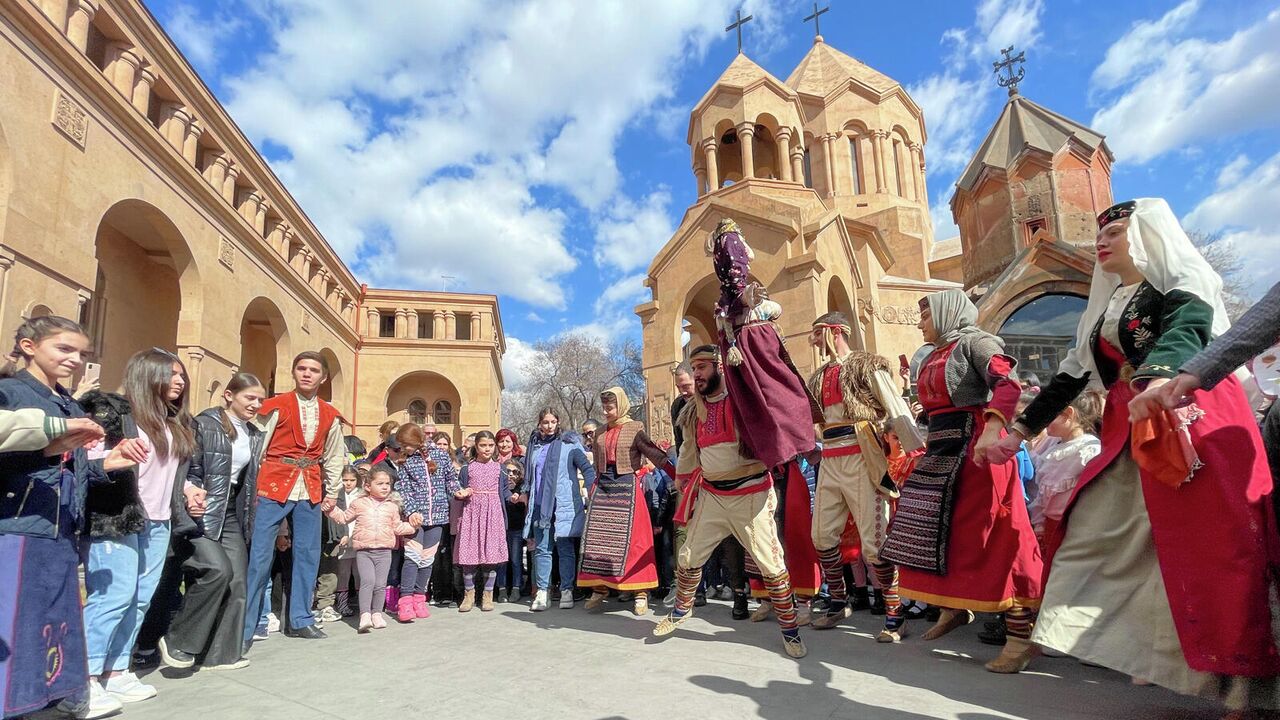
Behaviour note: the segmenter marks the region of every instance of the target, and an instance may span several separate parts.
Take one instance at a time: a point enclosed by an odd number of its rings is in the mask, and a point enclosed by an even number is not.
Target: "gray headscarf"
[[[981,331],[977,324],[978,310],[971,300],[960,289],[950,289],[926,295],[920,302],[923,310],[926,305],[931,312],[933,322],[939,337],[938,346],[944,346],[956,341],[965,334]]]

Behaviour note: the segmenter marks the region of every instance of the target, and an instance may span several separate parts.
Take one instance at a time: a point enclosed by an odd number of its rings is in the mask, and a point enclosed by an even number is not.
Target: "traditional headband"
[[[816,329],[819,328],[827,329],[835,331],[841,331],[847,334],[851,333],[852,329],[849,325],[834,323],[819,323],[815,322],[812,327]]]
[[[1097,220],[1099,229],[1115,221],[1127,218],[1135,212],[1136,208],[1136,201],[1126,201],[1112,206],[1098,215]]]
[[[690,360],[708,360],[719,365],[720,361],[719,352],[715,350],[705,350],[691,354]]]

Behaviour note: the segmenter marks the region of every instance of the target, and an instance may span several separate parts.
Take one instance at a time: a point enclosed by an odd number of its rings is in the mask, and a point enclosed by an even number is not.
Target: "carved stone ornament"
[[[219,262],[225,266],[230,270],[234,271],[235,249],[234,245],[227,238],[221,238],[220,240],[218,256]]]
[[[861,299],[857,299],[858,315],[864,323],[869,323],[874,319],[886,324],[917,325],[920,319],[920,312],[917,306],[902,306],[884,305],[877,307],[873,302]]]
[[[1036,195],[1032,195],[1028,197],[1027,206],[1027,211],[1029,215],[1037,215],[1042,213],[1042,205],[1040,196]]]
[[[87,137],[88,119],[87,114],[83,108],[73,100],[59,90],[55,96],[52,120],[53,125],[69,139],[82,149],[85,147]]]
[[[311,331],[312,318],[309,312],[304,311],[302,315],[301,324],[301,329],[305,332],[310,333]]]

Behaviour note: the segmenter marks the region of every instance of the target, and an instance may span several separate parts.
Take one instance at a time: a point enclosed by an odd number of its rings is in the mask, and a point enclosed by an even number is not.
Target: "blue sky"
[[[146,0],[149,7],[357,276],[375,286],[499,293],[509,348],[509,384],[519,384],[518,366],[530,343],[565,331],[639,335],[632,307],[646,297],[641,282],[650,257],[666,242],[695,193],[685,135],[689,110],[735,56],[734,36],[723,31],[738,4],[727,0],[440,2],[351,3],[346,0]],[[901,82],[926,112],[928,182],[937,238],[955,234],[947,206],[955,179],[999,113],[1006,95],[992,80],[990,61],[1009,43],[1027,52],[1023,95],[1106,134],[1116,158],[1113,181],[1115,197],[1164,196],[1189,227],[1220,233],[1246,256],[1255,294],[1280,278],[1280,10],[1275,2],[1206,0],[1129,2],[1001,0],[874,3],[832,0],[821,26],[827,42]],[[812,44],[811,2],[746,2],[745,51],[774,75],[784,80]]]

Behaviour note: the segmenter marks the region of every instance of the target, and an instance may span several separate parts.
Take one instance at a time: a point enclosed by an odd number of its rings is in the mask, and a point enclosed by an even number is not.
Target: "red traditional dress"
[[[643,493],[642,480],[635,474],[645,457],[658,466],[668,465],[667,455],[645,435],[642,422],[625,419],[611,427],[597,441],[594,449],[597,477],[589,499],[577,581],[579,586],[595,588],[602,593],[606,588],[624,591],[646,591],[657,587],[658,579],[654,554],[653,525]]]
[[[821,572],[816,551],[811,540],[812,515],[811,508],[811,498],[807,483],[797,463],[793,461],[785,465],[783,470],[775,472],[775,490],[780,489],[781,500],[775,514],[785,555],[785,564],[790,575],[793,591],[799,599],[808,599],[816,595],[821,585]],[[751,596],[758,599],[767,598],[769,594],[758,566],[748,551],[746,555],[746,571],[748,575]]]
[[[993,397],[985,407],[954,408],[944,379],[947,362],[956,346],[952,344],[934,351],[923,364],[918,383],[920,401],[929,416],[929,436],[925,455],[919,459],[915,473],[906,481],[882,556],[899,564],[901,596],[950,608],[999,613],[1016,605],[1033,608],[1040,606],[1042,563],[1039,547],[1032,529],[1015,463],[979,466],[972,461],[973,451],[988,410],[1011,418],[1021,391],[1010,377],[1012,362],[1004,355],[993,355],[986,372]]]

